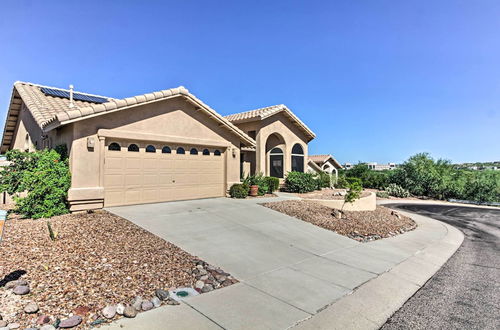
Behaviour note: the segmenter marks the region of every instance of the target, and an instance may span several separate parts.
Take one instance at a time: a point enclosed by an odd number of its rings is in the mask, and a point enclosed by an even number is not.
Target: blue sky
[[[14,80],[21,80],[59,87],[74,84],[77,90],[114,97],[124,97],[183,85],[222,115],[282,103],[286,104],[318,135],[310,144],[310,153],[331,153],[341,162],[374,161],[381,162],[401,162],[416,152],[429,151],[433,156],[449,159],[455,162],[500,160],[500,1],[258,1],[26,1],[16,0],[0,2],[0,103],[2,128]]]

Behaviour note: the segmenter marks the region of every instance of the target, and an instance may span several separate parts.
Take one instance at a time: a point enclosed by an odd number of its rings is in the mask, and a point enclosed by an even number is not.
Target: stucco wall
[[[376,197],[375,193],[371,192],[370,191],[370,195],[361,198],[356,200],[352,203],[345,203],[344,207],[343,209],[347,211],[372,211],[376,209]],[[344,203],[344,200],[337,200],[315,199],[307,199],[307,200],[316,202],[323,205],[328,207],[337,209],[341,209]]]
[[[29,111],[23,103],[20,111],[16,129],[15,131],[13,140],[11,145],[13,149],[26,150],[33,151],[38,148],[38,149],[42,149],[42,132]],[[29,134],[29,141],[30,142],[26,143],[26,134]]]
[[[240,142],[239,138],[210,118],[204,113],[182,99],[177,98],[99,116],[74,123],[74,139],[72,143],[71,152],[72,187],[69,193],[70,202],[85,199],[102,199],[102,183],[105,140],[111,142],[113,138],[98,136],[98,130],[106,131],[110,134],[124,132],[130,141],[136,141],[142,146],[140,141],[151,141],[166,140],[170,137],[177,139],[186,139],[190,142],[182,146],[187,147],[205,145],[206,141],[213,141],[226,149],[221,148],[222,152],[226,151],[226,182],[228,187],[233,183],[240,181]],[[89,138],[94,139],[95,148],[87,148],[87,142]]]

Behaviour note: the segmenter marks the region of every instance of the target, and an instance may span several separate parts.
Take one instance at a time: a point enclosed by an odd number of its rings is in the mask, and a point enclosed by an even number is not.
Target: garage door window
[[[128,147],[128,151],[131,152],[139,152],[139,147],[135,144],[130,144]]]
[[[198,155],[198,150],[196,148],[192,148],[190,151],[190,154],[193,155]]]
[[[170,154],[171,152],[171,148],[167,146],[164,146],[162,149],[162,153],[166,153]]]
[[[113,151],[120,151],[121,149],[120,145],[117,143],[112,143],[108,146],[108,150]]]
[[[215,150],[214,153],[215,156],[221,156],[221,152],[219,150]]]
[[[185,154],[185,152],[184,148],[180,147],[178,147],[176,153],[179,154]]]
[[[204,155],[210,155],[210,151],[208,149],[204,149],[202,153]]]
[[[156,152],[156,148],[152,145],[148,145],[146,148],[146,152],[150,153],[154,153]]]

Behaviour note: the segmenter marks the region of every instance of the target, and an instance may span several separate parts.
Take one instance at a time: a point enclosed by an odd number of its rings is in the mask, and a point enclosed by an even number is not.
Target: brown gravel
[[[345,192],[345,189],[323,189],[319,191],[315,191],[307,193],[297,193],[296,195],[299,197],[306,199],[313,199],[334,200],[343,200],[345,196],[335,196],[334,194],[338,192]],[[367,191],[363,191],[361,197],[365,197],[369,196],[370,193]]]
[[[139,295],[146,299],[151,298],[156,288],[165,289],[193,285],[196,280],[192,272],[199,259],[128,221],[105,211],[99,211],[94,213],[73,214],[50,218],[53,229],[60,235],[56,241],[50,241],[46,220],[8,220],[5,227],[4,239],[0,244],[0,279],[17,270],[27,271],[22,278],[30,283],[31,293],[19,299],[8,292],[0,281],[0,311],[6,320],[9,308],[19,314],[11,317],[10,322],[16,321],[27,327],[32,324],[41,313],[63,319],[72,313],[83,312],[84,324],[93,321],[96,313],[108,304],[117,303],[129,303],[134,297]],[[36,301],[40,307],[39,314],[29,315],[21,311],[28,301]]]
[[[304,200],[263,203],[264,206],[288,215],[316,225],[361,242],[365,242],[397,235],[412,230],[416,228],[416,223],[410,218],[399,214],[399,218],[389,209],[378,205],[376,211],[344,211],[343,219],[338,219],[332,215],[333,209],[311,201]]]

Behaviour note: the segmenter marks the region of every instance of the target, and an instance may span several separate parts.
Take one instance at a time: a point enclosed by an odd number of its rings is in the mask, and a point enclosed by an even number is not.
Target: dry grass
[[[326,229],[334,231],[339,234],[364,242],[392,236],[412,230],[416,228],[416,223],[410,218],[400,215],[399,216],[393,215],[390,209],[380,206],[374,211],[344,211],[343,219],[339,219],[332,215],[332,209],[317,203],[305,200],[294,201],[285,201],[261,204],[267,207],[288,215],[311,223]]]

